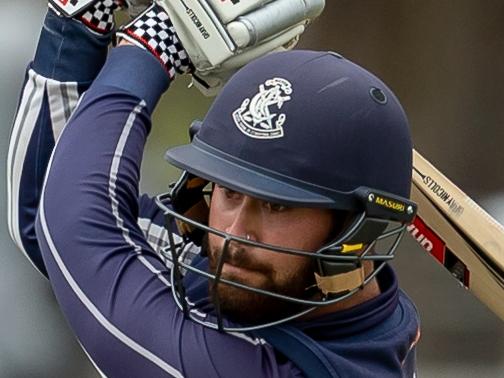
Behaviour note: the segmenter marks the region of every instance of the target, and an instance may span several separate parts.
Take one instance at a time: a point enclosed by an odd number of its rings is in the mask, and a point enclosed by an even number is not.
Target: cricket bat
[[[413,149],[412,200],[418,204],[418,211],[414,222],[408,227],[408,231],[419,244],[443,265],[463,286],[469,290],[498,316],[504,321],[504,227],[500,224],[422,156]]]

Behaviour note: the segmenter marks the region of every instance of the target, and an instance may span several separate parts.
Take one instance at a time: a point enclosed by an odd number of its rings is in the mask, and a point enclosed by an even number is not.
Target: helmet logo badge
[[[238,129],[246,135],[253,138],[260,139],[272,139],[279,138],[284,136],[283,126],[286,120],[286,114],[277,112],[281,109],[285,103],[291,100],[292,86],[290,82],[282,78],[272,78],[259,86],[259,92],[254,97],[245,99],[237,110],[233,114],[233,119]]]

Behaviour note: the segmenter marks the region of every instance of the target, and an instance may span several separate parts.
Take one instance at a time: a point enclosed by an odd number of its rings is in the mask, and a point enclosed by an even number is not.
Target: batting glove
[[[307,26],[311,22],[321,13],[325,5],[325,0],[243,0],[239,1],[213,0],[183,1],[165,0],[155,0],[168,13],[188,54],[194,67],[193,84],[206,95],[216,95],[231,75],[247,63],[270,52],[292,49]]]
[[[163,8],[154,2],[153,4],[144,11],[136,18],[129,23],[121,27],[117,33],[117,38],[125,40],[152,53],[165,69],[171,80],[178,74],[183,74],[192,72],[193,68],[189,57],[181,43],[169,16]]]
[[[115,29],[114,12],[117,9],[127,7],[125,0],[101,0],[90,4],[83,6],[83,10],[78,9],[76,14],[70,16],[83,24],[92,32],[103,35],[111,32]],[[56,1],[49,1],[49,8],[59,16],[65,17],[69,17],[64,8]]]

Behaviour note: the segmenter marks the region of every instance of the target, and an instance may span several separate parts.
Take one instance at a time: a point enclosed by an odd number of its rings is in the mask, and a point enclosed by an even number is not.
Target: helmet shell
[[[407,118],[396,96],[380,79],[361,67],[335,53],[297,50],[270,54],[247,65],[231,78],[213,104],[191,144],[170,149],[166,155],[167,160],[180,168],[209,180],[262,199],[293,205],[352,209],[352,192],[363,186],[409,198],[411,180],[412,146]]]

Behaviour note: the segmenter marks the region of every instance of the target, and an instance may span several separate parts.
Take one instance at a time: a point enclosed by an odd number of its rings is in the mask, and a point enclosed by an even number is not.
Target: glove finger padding
[[[252,0],[239,2],[215,0],[185,0],[184,2],[167,0],[156,1],[167,11],[188,54],[195,68],[193,75],[198,88],[206,95],[215,95],[233,72],[250,61],[270,52],[293,48],[298,38],[305,31],[305,26],[321,13],[325,5],[325,0]]]
[[[185,50],[180,41],[170,18],[163,8],[155,3],[146,9],[136,18],[129,23],[121,27],[117,33],[118,39],[124,39],[142,48],[147,50],[155,56],[165,69],[169,77],[173,79],[176,74],[182,74],[190,72],[193,68],[190,60]]]
[[[298,25],[284,33],[259,45],[249,49],[241,53],[230,58],[214,69],[201,71],[196,70],[192,74],[193,79],[192,83],[206,96],[216,96],[230,77],[242,67],[251,61],[259,57],[272,52],[279,52],[289,50],[295,47],[299,39],[300,35],[304,30],[304,26]]]

